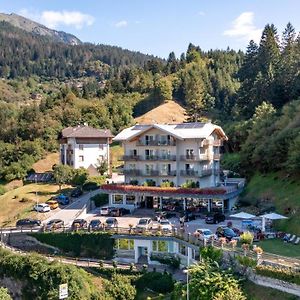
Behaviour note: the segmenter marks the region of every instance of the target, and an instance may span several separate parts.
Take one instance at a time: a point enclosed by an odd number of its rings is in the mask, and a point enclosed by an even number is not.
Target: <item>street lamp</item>
[[[187,278],[187,282],[186,295],[186,299],[189,300],[189,269],[185,269],[184,271],[183,269],[183,273],[185,273],[187,277],[185,278]]]

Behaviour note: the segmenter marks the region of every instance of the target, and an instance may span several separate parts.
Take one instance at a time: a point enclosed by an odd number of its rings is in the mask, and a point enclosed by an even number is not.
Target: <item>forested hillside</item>
[[[288,24],[283,34],[280,38],[274,25],[266,25],[259,46],[250,40],[246,53],[229,49],[204,51],[198,46],[190,44],[186,52],[177,59],[172,51],[166,61],[109,46],[83,45],[73,46],[50,42],[45,37],[38,37],[13,27],[6,23],[1,23],[0,42],[4,46],[0,48],[0,70],[3,85],[9,86],[16,100],[10,101],[9,93],[0,93],[0,125],[2,129],[0,133],[0,177],[10,180],[14,178],[22,178],[31,167],[34,161],[42,157],[44,153],[57,150],[57,135],[63,127],[85,122],[93,126],[110,128],[115,133],[134,122],[135,118],[163,103],[167,100],[174,99],[186,108],[188,121],[199,121],[209,119],[223,126],[229,136],[224,165],[249,178],[255,169],[264,172],[281,170],[292,176],[299,174],[300,167],[299,160],[299,126],[300,66],[300,39],[292,25]],[[40,100],[29,100],[32,94],[40,94]]]

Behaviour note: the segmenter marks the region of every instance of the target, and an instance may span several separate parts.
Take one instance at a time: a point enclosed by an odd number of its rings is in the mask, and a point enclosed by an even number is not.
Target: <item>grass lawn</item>
[[[279,173],[271,173],[265,175],[255,174],[247,184],[245,191],[242,196],[242,200],[247,202],[250,204],[255,205],[259,202],[259,207],[268,207],[275,206],[277,212],[283,214],[289,207],[292,211],[287,220],[276,221],[275,226],[280,230],[291,233],[296,234],[300,236],[300,224],[299,220],[300,206],[300,179],[282,177]],[[259,212],[253,211],[254,214]]]
[[[44,202],[59,192],[59,188],[58,185],[52,184],[34,184],[28,184],[18,188],[8,191],[4,195],[0,196],[0,226],[14,225],[16,220],[21,218],[28,217],[38,218],[40,219],[45,215],[32,211],[32,208],[37,201],[36,196],[37,191],[37,197],[39,202]],[[62,191],[64,192],[68,190],[68,187]]]
[[[243,284],[243,289],[247,297],[247,300],[295,300],[299,299],[299,297],[289,294],[270,288],[257,285],[249,281],[245,281]]]
[[[290,257],[294,257],[300,259],[300,245],[296,245],[288,243],[284,243],[282,240],[278,239],[267,239],[269,240],[265,240],[258,242],[260,243],[254,243],[260,246],[265,252],[273,253],[279,255]]]

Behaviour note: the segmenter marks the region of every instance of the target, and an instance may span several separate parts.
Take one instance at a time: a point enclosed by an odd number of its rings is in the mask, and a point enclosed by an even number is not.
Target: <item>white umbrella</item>
[[[266,219],[275,220],[283,219],[287,219],[288,218],[284,216],[276,213],[271,213],[263,215],[259,216],[262,218],[262,230],[264,233],[265,229]]]
[[[239,213],[230,215],[230,217],[242,219],[252,219],[256,217],[256,216],[245,212],[241,212]]]

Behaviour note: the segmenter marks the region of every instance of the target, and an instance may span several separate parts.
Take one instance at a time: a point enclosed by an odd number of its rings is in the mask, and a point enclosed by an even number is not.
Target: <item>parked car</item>
[[[141,218],[136,226],[136,231],[140,231],[152,229],[153,227],[153,222],[151,218]]]
[[[99,219],[94,219],[90,221],[89,226],[89,231],[94,231],[101,230],[103,227],[103,225]]]
[[[207,216],[205,218],[205,222],[208,224],[219,224],[217,223],[225,221],[225,215],[219,212],[215,212],[217,213],[211,213],[207,214]]]
[[[216,231],[217,238],[218,237],[224,237],[229,240],[236,239],[234,240],[239,240],[240,237],[230,228],[226,227],[218,227]]]
[[[70,202],[69,197],[63,194],[61,194],[57,196],[55,200],[57,200],[59,204],[64,205],[68,205]]]
[[[51,200],[46,201],[46,204],[48,204],[52,210],[58,208],[59,206],[59,204],[57,200],[53,200],[49,199]]]
[[[209,229],[196,229],[194,233],[194,236],[198,236],[199,234],[199,239],[201,240],[205,240],[207,241],[211,239],[215,239],[216,237],[216,235]]]
[[[188,221],[194,220],[196,219],[196,215],[194,213],[190,211],[186,211],[184,214],[185,222],[190,222]]]
[[[40,204],[36,204],[34,207],[34,210],[38,212],[49,212],[51,210],[49,205],[45,203],[38,203]]]
[[[159,226],[160,226],[162,231],[165,232],[171,232],[173,227],[173,226],[169,220],[165,219],[161,219],[159,222]]]
[[[110,213],[113,208],[114,207],[103,207],[101,208],[100,209],[100,215],[102,216],[106,216],[110,215]]]
[[[71,228],[73,229],[71,230],[86,229],[87,227],[87,221],[83,219],[75,219],[72,224]]]
[[[83,193],[82,189],[80,188],[75,188],[71,193],[71,197],[72,197],[76,198],[81,196]]]
[[[105,222],[105,227],[108,228],[117,228],[118,226],[118,222],[116,218],[107,218]]]
[[[41,225],[41,221],[36,219],[21,219],[17,221],[16,224],[17,227],[34,227],[39,226]]]
[[[119,208],[120,213],[120,217],[121,216],[125,215],[130,214],[130,210],[125,208]]]
[[[109,215],[113,217],[119,217],[121,213],[119,208],[111,208],[109,212]]]
[[[63,228],[64,226],[64,221],[60,219],[55,219],[51,220],[46,224],[45,229],[47,231],[51,231]]]

